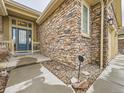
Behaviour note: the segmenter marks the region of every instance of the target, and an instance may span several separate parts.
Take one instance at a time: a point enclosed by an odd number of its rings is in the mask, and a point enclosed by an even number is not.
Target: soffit
[[[84,0],[91,6],[99,2],[99,0]]]
[[[0,0],[0,15],[2,16],[6,16],[7,14],[6,8],[3,0]]]
[[[18,3],[10,0],[8,1],[9,0],[5,0],[5,5],[7,9],[9,15],[20,17],[27,19],[34,20],[36,20],[39,16],[40,14],[41,13],[35,10],[30,8]]]
[[[49,16],[64,2],[64,0],[51,0],[51,1],[46,8],[42,13],[39,18],[38,18],[36,22],[39,24],[40,24],[45,21],[48,17]]]

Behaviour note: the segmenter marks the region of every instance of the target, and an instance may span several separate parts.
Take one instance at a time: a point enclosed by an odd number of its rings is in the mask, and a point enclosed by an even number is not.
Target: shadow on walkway
[[[24,87],[27,87],[22,90],[15,93],[73,93],[73,91],[69,88],[63,85],[50,85],[43,82],[41,78],[35,78],[37,79],[33,79],[32,81],[25,84]]]
[[[30,65],[22,67],[17,68],[11,71],[8,83],[4,93],[74,93],[72,89],[68,87],[61,81],[50,72],[44,67],[39,64],[33,64],[35,65]]]

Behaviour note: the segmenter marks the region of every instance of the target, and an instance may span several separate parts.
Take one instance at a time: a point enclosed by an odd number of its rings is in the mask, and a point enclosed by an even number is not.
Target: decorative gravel
[[[44,66],[55,75],[66,84],[69,85],[71,84],[71,81],[72,77],[76,77],[77,79],[78,75],[78,69],[71,68],[71,67],[59,62],[51,61],[49,62],[43,62],[42,65]],[[90,83],[89,88],[101,73],[103,71],[101,70],[100,70],[98,66],[95,64],[85,64],[87,65],[83,65],[81,68],[80,82],[81,81],[82,81],[86,79],[88,79],[88,80]],[[90,73],[89,75],[85,75],[84,76],[83,71],[86,71]]]
[[[2,73],[2,70],[0,70],[0,93],[4,93],[5,88],[8,80],[8,75],[6,73],[6,75]]]

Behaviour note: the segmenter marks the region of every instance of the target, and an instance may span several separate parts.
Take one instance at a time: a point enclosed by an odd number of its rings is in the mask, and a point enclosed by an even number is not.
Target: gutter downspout
[[[101,0],[101,36],[100,49],[100,69],[103,69],[103,36],[104,32],[103,34],[104,28],[104,2],[105,1]]]

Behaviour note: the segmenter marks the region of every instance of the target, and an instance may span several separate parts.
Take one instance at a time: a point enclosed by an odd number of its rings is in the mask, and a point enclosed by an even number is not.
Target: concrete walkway
[[[117,57],[110,62],[108,66],[103,72],[100,76],[95,82],[89,89],[86,93],[124,93],[124,55],[118,55]]]
[[[60,80],[50,72],[43,66],[39,64],[32,64],[34,65],[30,65],[22,67],[21,67],[14,69],[11,71],[7,85],[7,86],[4,93],[74,93],[72,89],[73,88],[68,87]]]

